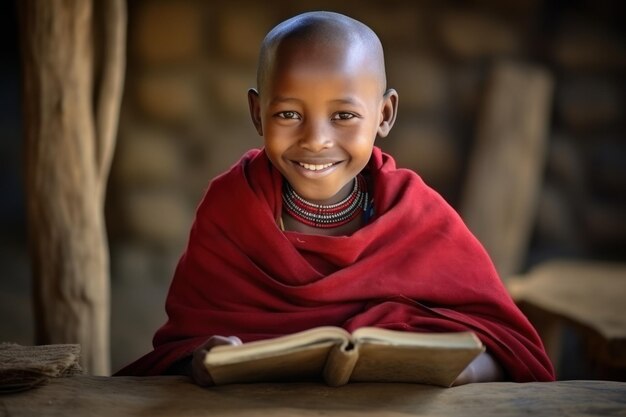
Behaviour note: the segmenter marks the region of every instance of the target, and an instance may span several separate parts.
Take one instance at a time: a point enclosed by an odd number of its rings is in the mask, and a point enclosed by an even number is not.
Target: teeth
[[[311,164],[303,163],[299,162],[300,166],[308,170],[315,171],[324,169],[329,167],[333,165],[332,163],[322,164]]]

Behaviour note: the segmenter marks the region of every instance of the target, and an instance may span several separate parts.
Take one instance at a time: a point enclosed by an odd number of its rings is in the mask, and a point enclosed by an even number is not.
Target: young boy
[[[474,331],[487,347],[487,351],[468,366],[455,383],[502,380],[526,381],[554,379],[553,370],[535,331],[510,299],[483,248],[471,234],[454,211],[412,171],[397,169],[392,158],[373,145],[376,137],[386,137],[395,122],[399,94],[387,88],[382,47],[375,33],[362,23],[337,13],[315,12],[299,15],[280,24],[265,37],[260,53],[257,88],[248,92],[252,122],[264,140],[264,149],[250,151],[226,173],[212,181],[198,209],[187,248],[178,265],[167,300],[168,321],[154,336],[154,351],[117,373],[126,375],[189,374],[200,386],[212,383],[201,362],[205,351],[218,344],[236,344],[283,335],[323,325],[344,326],[349,332],[365,325],[415,332]]]

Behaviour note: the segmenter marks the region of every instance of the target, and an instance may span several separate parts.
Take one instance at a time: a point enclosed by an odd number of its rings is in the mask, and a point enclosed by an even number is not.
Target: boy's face
[[[396,100],[395,91],[391,90],[393,97],[385,93],[382,78],[367,61],[367,55],[357,47],[323,47],[313,44],[304,47],[301,43],[289,41],[280,45],[259,96],[254,91],[250,92],[251,113],[256,127],[264,137],[266,153],[273,164],[302,198],[319,203],[333,203],[345,197],[351,188],[353,179],[368,163],[377,134],[385,136],[392,125]]]

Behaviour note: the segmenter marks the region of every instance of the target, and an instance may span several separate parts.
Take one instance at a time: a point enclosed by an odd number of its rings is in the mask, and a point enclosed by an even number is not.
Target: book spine
[[[348,383],[359,356],[358,349],[351,343],[347,342],[346,344],[334,346],[329,353],[324,369],[323,374],[324,379],[327,385],[332,386],[340,386]]]

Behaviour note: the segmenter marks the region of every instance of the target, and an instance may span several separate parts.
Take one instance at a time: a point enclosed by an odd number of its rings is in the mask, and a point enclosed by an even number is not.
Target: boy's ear
[[[260,99],[258,91],[251,87],[248,91],[248,99],[250,115],[253,123],[259,135],[263,137],[262,121],[260,111]]]
[[[385,92],[383,99],[383,104],[381,112],[381,120],[379,124],[378,131],[378,136],[382,138],[386,137],[395,123],[397,113],[398,105],[398,94],[394,89],[390,89]]]

